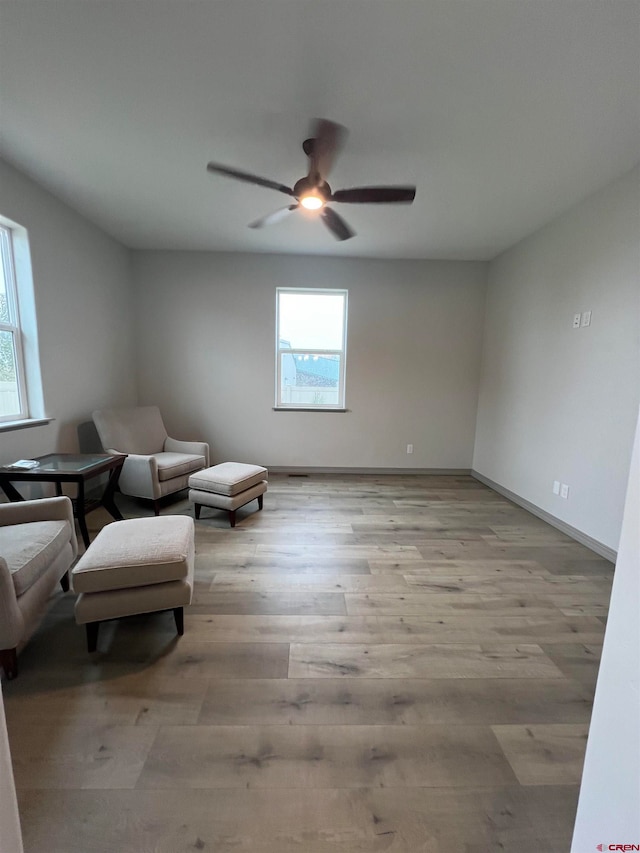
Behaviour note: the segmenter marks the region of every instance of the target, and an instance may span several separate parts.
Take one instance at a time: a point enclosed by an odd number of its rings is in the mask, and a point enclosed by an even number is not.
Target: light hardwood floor
[[[42,628],[20,657],[20,677],[3,688],[27,853],[498,853],[568,853],[613,571],[610,563],[467,476],[271,476],[263,511],[239,510],[237,528],[229,529],[225,514],[206,509],[196,527],[196,585],[193,605],[185,612],[185,636],[176,639],[172,614],[137,617],[102,626],[97,654],[86,653],[84,631],[73,623],[73,594],[59,594]],[[148,515],[147,507],[119,497],[125,515]],[[192,513],[186,500],[166,506],[164,513]],[[90,516],[94,531],[109,519],[97,512]]]

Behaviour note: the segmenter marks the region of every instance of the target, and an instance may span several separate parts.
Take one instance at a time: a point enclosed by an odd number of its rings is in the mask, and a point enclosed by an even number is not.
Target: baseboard
[[[471,476],[471,469],[425,468],[415,468],[341,467],[285,466],[277,466],[267,465],[269,472],[274,473],[298,475],[311,474],[355,474],[384,476],[385,475],[436,475]]]
[[[471,476],[490,488],[567,535],[609,561],[615,563],[617,558],[617,552],[602,543],[554,516],[522,497],[472,469]]]

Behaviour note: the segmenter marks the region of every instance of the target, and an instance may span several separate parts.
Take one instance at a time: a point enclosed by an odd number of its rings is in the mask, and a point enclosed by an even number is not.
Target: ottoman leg
[[[258,509],[259,511],[263,509],[263,495],[259,495],[257,501],[258,499]]]
[[[11,680],[17,677],[18,672],[17,655],[17,648],[5,649],[0,650],[0,668],[4,669],[7,680]]]
[[[182,606],[178,608],[174,608],[173,611],[175,621],[178,635],[182,636],[184,633],[184,610]]]
[[[229,513],[229,517],[230,525],[233,529],[234,528],[236,523],[236,511],[234,510],[230,510]]]
[[[196,503],[195,505],[194,503],[194,511],[195,519],[200,519],[201,505]]]
[[[99,622],[86,623],[86,632],[88,652],[91,653],[96,651],[99,627]]]

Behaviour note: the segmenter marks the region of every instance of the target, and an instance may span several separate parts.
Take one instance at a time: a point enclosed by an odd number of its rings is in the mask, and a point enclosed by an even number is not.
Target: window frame
[[[0,332],[7,332],[12,335],[17,389],[19,405],[19,410],[6,415],[0,414],[0,425],[21,421],[29,419],[28,393],[25,366],[23,333],[20,318],[19,295],[16,274],[14,243],[14,230],[9,226],[0,220],[0,259],[3,269],[9,319],[5,321],[0,318]]]
[[[318,412],[334,411],[345,412],[346,390],[347,326],[348,314],[348,290],[344,288],[320,288],[276,287],[276,297],[275,352],[276,356],[275,375],[275,411],[309,411]],[[343,296],[342,319],[342,349],[320,349],[308,347],[280,347],[280,295],[284,293],[319,295],[323,294],[338,295]],[[305,403],[298,405],[282,401],[282,354],[295,355],[339,356],[338,402],[334,404]]]

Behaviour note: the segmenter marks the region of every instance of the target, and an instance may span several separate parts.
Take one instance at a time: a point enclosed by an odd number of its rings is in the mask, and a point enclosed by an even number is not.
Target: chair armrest
[[[160,496],[158,485],[158,464],[155,455],[133,454],[128,454],[124,461],[119,480],[120,490],[125,494],[154,500]],[[119,453],[120,451],[109,449],[107,453]]]
[[[78,550],[72,501],[66,496],[54,497],[0,504],[0,527],[31,522],[56,520],[68,522],[70,530],[70,542],[72,546],[74,560],[77,555]]]
[[[171,452],[184,453],[204,456],[205,460],[205,467],[209,467],[209,443],[192,441],[182,441],[167,437],[164,444],[164,451]]]
[[[60,496],[0,504],[0,526],[51,520],[69,520],[72,528],[74,524],[71,500],[65,496]]]
[[[5,560],[0,556],[0,649],[7,649],[16,647],[24,631],[24,618],[17,604],[15,589],[10,571]]]

